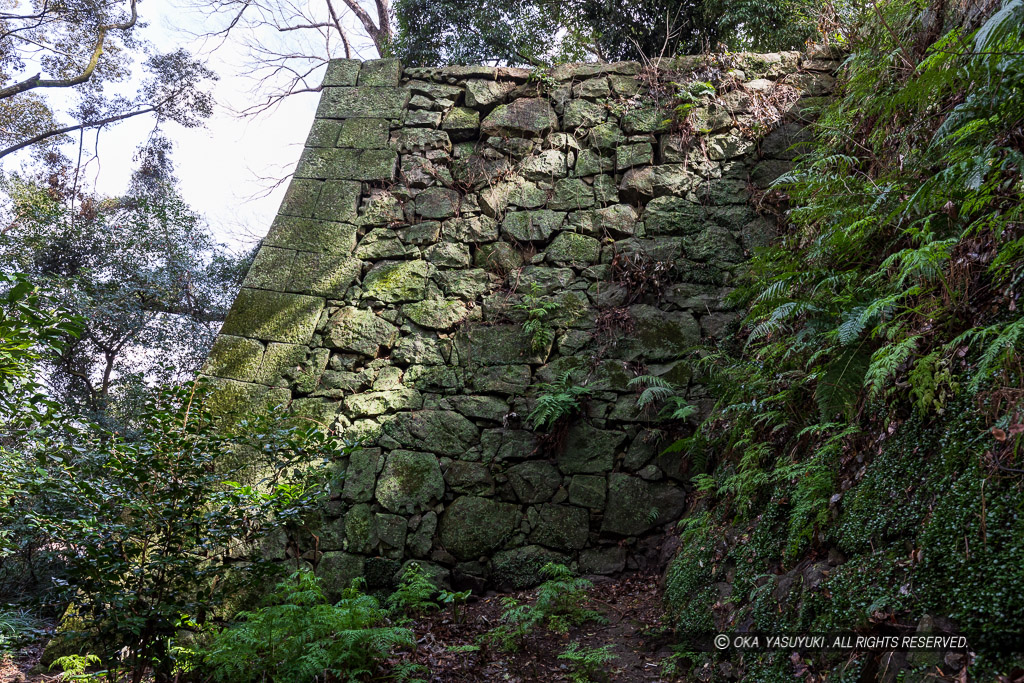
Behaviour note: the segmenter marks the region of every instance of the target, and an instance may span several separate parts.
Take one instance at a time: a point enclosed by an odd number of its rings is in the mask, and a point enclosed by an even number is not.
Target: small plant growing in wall
[[[581,401],[592,393],[592,387],[574,384],[573,370],[568,370],[561,375],[555,383],[544,383],[537,385],[539,392],[536,405],[527,418],[534,430],[549,430],[561,419],[579,412],[581,408]]]
[[[526,313],[526,319],[523,324],[523,329],[530,337],[532,348],[536,351],[544,349],[553,341],[555,331],[550,322],[550,316],[558,311],[560,306],[557,302],[545,299],[542,295],[542,291],[537,283],[531,283],[529,291],[524,295],[522,303],[516,304],[512,308]]]

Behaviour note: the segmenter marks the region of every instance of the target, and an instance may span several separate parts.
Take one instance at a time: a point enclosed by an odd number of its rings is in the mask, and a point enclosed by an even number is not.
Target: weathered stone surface
[[[499,105],[481,122],[481,132],[486,135],[503,136],[540,137],[558,128],[558,118],[547,99],[540,98],[518,99],[507,105]]]
[[[446,131],[455,139],[459,140],[468,139],[476,134],[480,121],[480,115],[478,111],[463,107],[454,107],[446,113],[442,122],[442,129]]]
[[[329,600],[334,601],[340,598],[342,591],[349,587],[352,581],[363,576],[365,560],[362,556],[347,552],[335,551],[324,553],[316,567],[316,574],[321,581],[325,594]]]
[[[544,565],[551,563],[565,564],[569,561],[566,555],[535,545],[529,545],[504,551],[495,554],[491,562],[492,570],[492,579],[501,590],[519,590],[537,585],[546,579],[540,572]]]
[[[395,362],[405,364],[430,365],[444,365],[451,345],[447,340],[440,340],[424,336],[416,335],[401,337],[392,352],[392,357]]]
[[[510,486],[520,502],[524,504],[534,504],[550,501],[561,485],[561,476],[557,468],[549,462],[524,462],[511,467],[506,473]]]
[[[550,209],[559,210],[577,210],[591,207],[594,203],[594,193],[592,187],[579,178],[564,178],[555,182],[552,196],[547,204]]]
[[[427,450],[441,455],[458,456],[469,450],[479,437],[479,432],[474,424],[458,413],[444,410],[423,410],[413,413],[401,413],[385,426],[384,432],[405,446]]]
[[[439,271],[434,278],[438,285],[445,294],[451,296],[456,296],[466,299],[475,299],[482,295],[490,289],[491,276],[483,268],[457,271]]]
[[[687,258],[697,261],[717,261],[727,263],[736,263],[743,260],[744,256],[742,249],[729,230],[721,227],[712,225],[684,239],[683,244],[683,249]]]
[[[404,153],[417,152],[424,153],[436,150],[447,152],[452,149],[451,139],[447,132],[428,128],[405,128],[392,136],[391,145],[399,151]]]
[[[326,367],[329,353],[328,349],[312,349],[303,345],[269,342],[267,346],[263,359],[256,377],[256,382],[272,386],[291,387],[300,393],[309,394],[316,388],[321,374]]]
[[[572,504],[587,508],[604,509],[606,494],[606,479],[604,475],[581,475],[572,476],[568,492],[569,496],[568,500]]]
[[[451,189],[440,187],[431,187],[418,194],[416,198],[416,212],[425,219],[444,219],[456,215],[461,199],[459,193]]]
[[[356,450],[351,454],[349,465],[346,471],[342,495],[344,500],[355,502],[367,502],[372,499],[376,486],[376,479],[382,463],[381,450],[376,448],[371,449],[361,448]]]
[[[581,574],[613,575],[624,570],[626,563],[626,548],[619,546],[608,548],[599,548],[584,550],[580,553],[579,568]]]
[[[407,546],[413,557],[421,558],[427,555],[430,551],[436,532],[438,520],[437,514],[433,511],[429,511],[422,516],[417,526],[413,526],[412,521],[410,521],[410,528],[415,530],[411,534],[407,536]]]
[[[562,232],[552,241],[545,253],[546,259],[554,264],[578,267],[584,267],[598,262],[600,253],[600,244],[597,239],[571,232]]]
[[[701,230],[709,221],[704,207],[698,204],[679,197],[663,196],[651,200],[647,205],[643,216],[645,229],[648,235],[684,235],[693,234]]]
[[[330,318],[327,324],[325,342],[328,346],[344,351],[350,351],[372,357],[376,357],[382,347],[389,348],[394,344],[398,333],[397,327],[375,314],[372,310],[353,307],[343,307],[336,311]]]
[[[420,326],[432,329],[449,329],[464,319],[468,313],[466,306],[461,300],[429,299],[423,301],[403,305],[402,310],[403,314]]]
[[[329,62],[327,70],[324,77],[323,86],[355,86],[356,84],[361,64],[360,60],[344,59],[334,59]]]
[[[346,120],[341,122],[339,135],[335,143],[337,147],[360,149],[383,149],[387,147],[389,136],[389,125],[386,119],[355,118]]]
[[[510,212],[502,223],[502,231],[514,240],[521,241],[545,241],[549,239],[554,231],[558,229],[564,221],[565,217],[564,213],[546,210]]]
[[[363,297],[386,303],[414,302],[424,299],[427,279],[433,270],[427,261],[418,260],[394,263],[384,263],[377,266],[368,273],[363,280]]]
[[[395,88],[356,87],[334,87],[324,89],[317,112],[317,117],[326,118],[377,118],[400,119],[410,96],[409,90]]]
[[[595,474],[610,471],[619,447],[625,440],[625,434],[615,431],[597,429],[583,420],[571,426],[567,434],[564,451],[556,457],[558,468],[565,474]]]
[[[444,222],[442,230],[443,237],[447,240],[464,243],[475,242],[489,242],[498,239],[498,223],[492,218],[488,216],[475,216],[466,218],[455,218]]]
[[[669,483],[649,482],[626,474],[611,473],[608,482],[608,498],[601,529],[602,533],[611,533],[626,536],[633,536],[641,534],[656,526],[678,518],[685,508],[686,494],[682,489]]]
[[[509,81],[502,81],[471,79],[466,81],[466,91],[465,98],[467,106],[480,109],[484,109],[503,102],[509,93],[515,89],[516,83]]]
[[[510,410],[507,401],[491,396],[477,396],[465,395],[448,397],[445,401],[452,409],[467,417],[475,419],[481,419],[500,422]]]
[[[666,129],[671,118],[670,113],[657,107],[644,107],[628,112],[622,118],[622,129],[629,134],[661,132]]]
[[[454,493],[480,496],[491,496],[494,492],[494,480],[487,465],[481,463],[456,460],[450,463],[444,474],[446,484]]]
[[[471,258],[470,251],[468,245],[446,241],[429,247],[423,251],[424,258],[429,262],[438,267],[445,268],[458,268],[470,266]]]
[[[605,156],[594,150],[590,149],[585,149],[578,154],[573,171],[573,175],[579,177],[590,176],[599,174],[614,170],[615,166],[615,161],[613,157]]]
[[[418,254],[419,250],[414,246],[406,244],[400,240],[395,232],[389,228],[374,228],[362,238],[356,248],[355,255],[356,259],[371,260],[401,258]]]
[[[356,227],[348,224],[284,216],[278,216],[261,245],[319,253],[326,253],[347,256],[352,254],[356,244]]]
[[[566,105],[563,119],[566,129],[589,128],[601,124],[607,117],[607,111],[604,106],[584,100],[572,100]]]
[[[528,157],[519,165],[519,173],[528,180],[549,180],[564,177],[568,171],[568,162],[565,153],[558,150],[550,149]]]
[[[456,498],[446,509],[440,523],[440,539],[445,548],[457,558],[464,560],[474,560],[487,555],[501,547],[519,526],[521,515],[518,506],[476,496],[463,496]]]
[[[345,543],[345,549],[350,552],[368,554],[375,554],[379,543],[373,511],[369,505],[362,503],[351,507],[344,517]]]
[[[634,322],[634,330],[629,338],[619,340],[611,352],[614,356],[627,360],[631,360],[642,357],[649,361],[667,361],[683,357],[689,348],[699,343],[700,336],[699,327],[693,315],[687,312],[666,313],[648,305],[634,305],[629,308],[630,315]]]
[[[371,417],[401,410],[416,410],[423,406],[423,399],[420,392],[408,387],[402,387],[396,389],[359,393],[345,398],[343,404],[345,413],[352,418]]]
[[[295,172],[295,178],[334,179],[369,181],[377,181],[394,180],[397,168],[398,156],[393,150],[379,149],[307,148],[301,156]]]
[[[538,506],[537,520],[529,537],[531,542],[558,550],[568,551],[581,549],[585,546],[589,532],[589,514],[582,508],[564,505],[545,504]]]
[[[534,350],[530,336],[518,325],[495,325],[491,326],[476,326],[470,329],[463,328],[456,337],[455,344],[460,365],[508,365],[524,363],[541,363],[548,353],[547,349]]]
[[[242,288],[225,320],[221,330],[222,334],[248,337],[263,340],[305,344],[310,341],[324,305],[324,299],[309,296]]]
[[[471,373],[471,386],[475,391],[509,395],[519,395],[525,392],[530,383],[531,373],[529,365],[506,365],[502,366],[487,366],[474,368]]]
[[[272,388],[262,385],[221,378],[210,378],[211,393],[206,402],[207,407],[215,414],[237,419],[254,414],[260,414],[275,408],[285,408],[290,402],[290,391],[282,388]]]
[[[526,430],[506,429],[492,429],[483,431],[481,438],[481,445],[484,462],[491,461],[500,462],[512,460],[523,460],[534,455],[537,450],[537,438],[535,434]]]
[[[358,85],[380,87],[395,87],[399,84],[401,73],[401,63],[396,59],[385,59],[369,60],[362,63],[358,79]]]
[[[429,453],[401,450],[393,450],[388,454],[386,462],[378,480],[375,493],[376,500],[389,511],[394,513],[413,514],[424,511],[436,500],[440,499],[444,493],[444,481],[436,455]]]
[[[202,370],[202,374],[238,380],[245,382],[252,382],[256,379],[261,363],[264,351],[263,344],[258,341],[241,337],[237,337],[226,334],[221,334],[216,339]]]

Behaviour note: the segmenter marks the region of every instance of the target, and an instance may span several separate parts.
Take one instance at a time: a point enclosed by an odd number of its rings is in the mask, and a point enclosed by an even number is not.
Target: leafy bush
[[[410,562],[403,573],[396,590],[388,597],[387,602],[392,611],[401,618],[409,619],[405,615],[435,610],[439,607],[435,597],[438,593],[438,589],[430,579],[428,575],[417,562]]]
[[[316,430],[299,428],[288,416],[260,416],[233,426],[221,422],[206,399],[206,390],[201,384],[155,391],[146,400],[139,418],[146,427],[134,441],[95,426],[61,421],[35,435],[19,453],[5,453],[0,472],[3,491],[17,502],[4,518],[15,529],[27,529],[63,561],[66,583],[53,598],[73,606],[74,619],[66,620],[69,630],[61,638],[87,638],[90,649],[108,664],[123,647],[128,649],[126,664],[137,675],[151,666],[158,676],[167,676],[175,665],[168,644],[184,615],[202,619],[277,569],[272,554],[263,555],[260,545],[266,535],[299,524],[327,493],[330,463],[345,451],[335,439]]]
[[[353,682],[372,673],[394,648],[414,646],[412,631],[390,625],[388,612],[374,597],[363,594],[358,581],[342,592],[342,597],[334,606],[328,603],[316,577],[310,571],[299,571],[278,585],[267,606],[239,614],[240,621],[217,634],[206,648],[205,662],[216,680],[231,683],[272,680],[276,683],[306,683],[328,675]]]

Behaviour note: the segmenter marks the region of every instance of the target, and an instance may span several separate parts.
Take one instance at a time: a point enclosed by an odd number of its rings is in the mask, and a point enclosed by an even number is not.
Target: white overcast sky
[[[260,178],[279,178],[292,171],[313,119],[319,96],[315,93],[293,96],[273,111],[254,118],[243,119],[231,112],[259,101],[250,81],[242,76],[244,50],[232,37],[210,54],[211,45],[191,38],[189,32],[200,33],[207,27],[201,14],[188,6],[185,0],[146,0],[140,3],[140,17],[148,24],[141,33],[161,52],[169,52],[181,46],[200,53],[220,78],[212,88],[218,103],[214,115],[204,128],[187,130],[170,122],[163,127],[164,133],[175,142],[174,159],[183,197],[199,213],[205,216],[212,230],[226,243],[238,248],[265,236],[287,185],[282,185],[267,196],[259,197],[271,183]],[[104,131],[100,137],[98,162],[89,164],[87,176],[102,194],[115,195],[126,190],[136,148],[152,129],[153,120],[141,116]],[[350,34],[362,57],[373,58],[377,55],[366,38],[354,30]],[[88,149],[96,136],[86,134],[85,144]]]

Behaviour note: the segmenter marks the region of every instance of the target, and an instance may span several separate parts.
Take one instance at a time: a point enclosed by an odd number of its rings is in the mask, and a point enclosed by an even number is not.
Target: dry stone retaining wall
[[[801,114],[831,90],[836,62],[820,51],[681,58],[648,65],[629,63],[560,66],[545,72],[490,67],[408,68],[394,60],[330,62],[316,118],[289,189],[206,363],[224,410],[289,404],[299,412],[364,444],[344,463],[345,481],[326,511],[315,550],[299,548],[334,588],[361,574],[373,585],[386,585],[409,558],[460,584],[526,586],[545,560],[562,560],[584,573],[613,573],[636,562],[631,553],[680,516],[686,506],[686,467],[680,456],[660,454],[659,430],[637,406],[638,389],[626,385],[639,373],[663,377],[695,404],[705,396],[685,357],[692,346],[726,342],[737,317],[724,300],[747,254],[772,231],[751,203],[751,194],[789,168],[803,123]],[[544,440],[525,422],[543,383],[555,383],[572,369],[572,382],[592,387],[593,394],[559,438]],[[545,319],[554,336],[540,344],[523,328],[525,296],[555,305]]]

